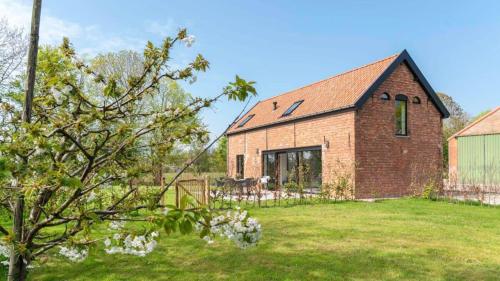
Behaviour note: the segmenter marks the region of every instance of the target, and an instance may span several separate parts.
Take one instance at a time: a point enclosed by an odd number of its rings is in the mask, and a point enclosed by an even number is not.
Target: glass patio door
[[[288,174],[289,174],[287,162],[287,154],[286,152],[284,153],[278,153],[278,171],[279,183],[281,187],[288,182]]]
[[[274,153],[267,153],[263,155],[264,159],[263,160],[263,175],[269,177],[268,183],[267,184],[267,188],[271,190],[275,188],[276,182],[276,154]]]
[[[263,175],[271,177],[268,184],[268,189],[274,189],[277,185],[281,187],[289,182],[299,182],[303,183],[305,188],[319,188],[321,184],[322,163],[321,158],[321,151],[319,148],[315,149],[308,148],[310,149],[295,149],[287,151],[269,152],[265,152],[263,156]]]

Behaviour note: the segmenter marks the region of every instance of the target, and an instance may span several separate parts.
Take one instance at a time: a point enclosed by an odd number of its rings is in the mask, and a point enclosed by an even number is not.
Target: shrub
[[[334,185],[330,183],[323,183],[321,187],[321,191],[319,195],[321,199],[325,200],[329,200],[334,193]]]
[[[327,170],[331,177],[330,182],[324,185],[325,191],[330,192],[329,196],[333,195],[335,200],[340,199],[349,199],[353,198],[354,194],[354,172],[357,164],[338,160],[333,163],[328,165]]]
[[[435,182],[436,181],[430,180],[423,186],[422,197],[422,198],[432,200],[436,200],[439,192],[439,189]]]

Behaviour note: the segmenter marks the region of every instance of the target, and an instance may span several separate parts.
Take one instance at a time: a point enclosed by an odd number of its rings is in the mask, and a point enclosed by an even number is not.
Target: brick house
[[[279,186],[290,180],[295,168],[305,164],[308,168],[308,184],[319,188],[322,184],[331,182],[338,173],[338,167],[352,167],[355,198],[396,197],[409,194],[415,179],[423,180],[428,177],[442,174],[442,119],[450,115],[406,50],[400,53],[389,57],[283,94],[258,102],[227,131],[228,143],[227,176],[244,178],[270,176],[272,184]]]

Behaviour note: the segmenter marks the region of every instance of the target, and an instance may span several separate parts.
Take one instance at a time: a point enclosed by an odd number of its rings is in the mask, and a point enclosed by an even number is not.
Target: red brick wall
[[[331,174],[328,169],[338,160],[350,163],[354,163],[354,129],[355,111],[345,111],[347,112],[338,113],[271,127],[236,134],[228,136],[228,176],[235,176],[236,172],[236,155],[241,154],[245,154],[245,177],[262,177],[262,152],[268,150],[295,148],[313,146],[322,146],[323,182],[329,182]],[[329,142],[329,148],[324,147],[325,140]]]
[[[458,160],[457,156],[458,152],[457,139],[453,138],[448,141],[448,158],[449,174],[449,178],[451,179],[455,177],[456,177],[457,172]]]
[[[425,182],[432,178],[436,179],[439,184],[442,171],[441,114],[429,99],[406,65],[401,65],[386,80],[360,110],[343,112],[236,134],[228,136],[228,176],[236,176],[236,155],[245,154],[245,177],[262,177],[262,152],[268,150],[313,146],[322,146],[323,183],[329,183],[339,160],[348,168],[356,164],[355,181],[356,198],[393,197],[411,194]],[[395,103],[394,98],[396,94],[405,94],[408,98],[407,106],[408,114],[408,136],[401,137],[395,135]],[[383,101],[378,98],[384,92],[391,94],[391,100]],[[411,99],[417,95],[421,100],[421,104],[413,104]],[[329,141],[329,149],[324,145],[325,141]]]
[[[246,147],[245,142],[246,144],[246,135],[244,134],[239,134],[241,135],[233,136],[229,136],[227,146],[228,150],[227,157],[227,172],[228,176],[233,177],[237,176],[236,175],[236,155],[243,154],[245,154]],[[245,169],[246,167],[248,165],[245,165]]]
[[[387,78],[358,112],[356,116],[356,140],[355,144],[356,164],[357,168],[355,177],[357,198],[389,197],[396,197],[410,194],[428,180],[435,177],[439,184],[442,171],[441,114],[428,98],[420,84],[414,80],[412,73],[406,65],[402,64]],[[408,98],[407,106],[408,114],[408,136],[395,136],[395,99],[396,94],[405,94]],[[391,100],[387,101],[380,100],[380,94],[387,92],[391,95]],[[421,104],[413,104],[411,99],[417,95],[421,100]]]

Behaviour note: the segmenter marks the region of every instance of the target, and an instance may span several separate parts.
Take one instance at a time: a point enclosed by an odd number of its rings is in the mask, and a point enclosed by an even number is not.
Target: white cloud
[[[0,17],[5,18],[9,21],[10,24],[19,27],[26,29],[29,27],[29,23],[31,11],[30,7],[23,3],[19,1],[0,0]]]
[[[172,19],[168,19],[166,23],[162,23],[157,21],[147,21],[146,24],[146,31],[153,34],[157,35],[161,37],[166,37],[170,35],[173,35],[175,31],[174,28],[174,22]]]
[[[84,26],[77,23],[62,19],[52,15],[49,10],[42,8],[42,13],[40,27],[40,44],[59,44],[63,37],[68,37],[73,42],[79,42],[75,47],[83,54],[95,55],[100,52],[107,52],[128,49],[139,50],[143,48],[146,42],[145,39],[129,36],[121,36],[110,34],[105,34],[98,25]],[[27,34],[30,30],[32,2],[25,0],[0,0],[0,18],[6,18],[9,23],[14,26],[22,28]],[[150,22],[147,27],[147,32],[167,32],[170,21],[166,25],[154,24]]]
[[[82,34],[81,38],[87,43],[79,49],[81,53],[87,54],[94,55],[101,52],[106,52],[122,50],[139,50],[143,49],[147,41],[146,39],[128,36],[121,36],[105,34],[98,26],[91,26],[84,29],[86,31]]]
[[[61,41],[62,37],[66,36],[71,38],[81,36],[82,32],[82,27],[75,23],[65,21],[47,14],[46,11],[42,10],[42,16],[40,26],[40,43],[46,43],[53,44]],[[11,25],[22,28],[28,33],[30,29],[31,17],[31,11],[32,9],[31,2],[20,0],[0,0],[0,17],[6,18]]]

